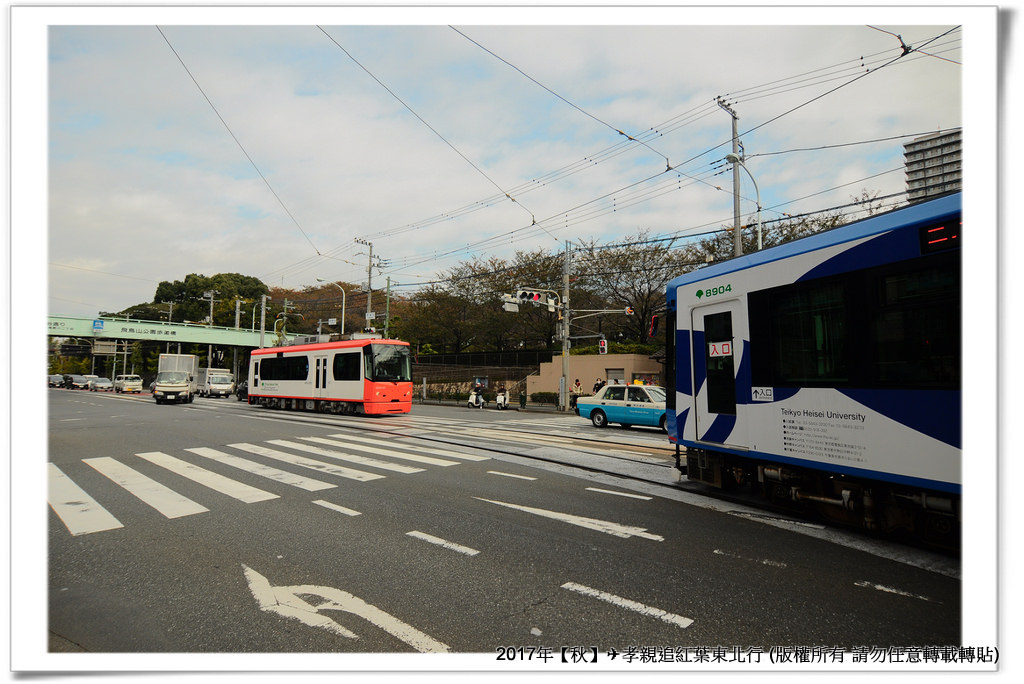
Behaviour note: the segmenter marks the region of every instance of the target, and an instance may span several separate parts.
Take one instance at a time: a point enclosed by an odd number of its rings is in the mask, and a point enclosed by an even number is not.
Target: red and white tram
[[[409,343],[403,341],[384,339],[363,339],[259,349],[253,350],[250,355],[248,402],[274,408],[320,412],[377,415],[410,412],[412,396],[411,359]]]

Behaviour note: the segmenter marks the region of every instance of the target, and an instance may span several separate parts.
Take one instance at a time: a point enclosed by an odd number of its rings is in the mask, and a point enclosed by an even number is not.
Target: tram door
[[[742,356],[745,321],[740,301],[732,300],[691,309],[693,338],[693,376],[697,383],[694,394],[694,409],[697,431],[697,440],[741,448],[747,447],[746,425],[742,418],[745,404],[738,401],[737,386],[737,374]]]
[[[317,399],[327,398],[328,367],[328,354],[313,355],[314,363],[314,389],[313,396]]]

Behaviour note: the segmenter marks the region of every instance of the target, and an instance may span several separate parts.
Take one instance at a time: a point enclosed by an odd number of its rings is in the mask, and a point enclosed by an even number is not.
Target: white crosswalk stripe
[[[290,464],[349,479],[360,481],[368,481],[382,478],[386,476],[375,473],[369,473],[324,462],[266,447],[247,443],[235,443],[227,446],[255,454],[275,459]]]
[[[417,468],[348,453],[287,440],[269,440],[268,443],[286,447],[338,460],[400,473],[407,474],[422,472],[423,468]]]
[[[168,518],[175,518],[207,512],[209,509],[174,491],[164,485],[109,457],[84,459],[83,461]]]
[[[185,449],[190,452],[262,477],[309,491],[319,491],[324,489],[335,488],[335,484],[321,481],[285,471],[206,447]]]
[[[136,454],[137,456],[169,470],[175,473],[243,502],[250,503],[279,498],[278,495],[250,486],[161,452],[147,452]]]
[[[401,474],[423,473],[424,468],[391,461],[396,460],[444,468],[458,465],[463,461],[483,461],[490,457],[446,449],[423,447],[411,442],[396,444],[396,440],[378,439],[336,432],[328,437],[300,436],[293,439],[273,439],[260,444],[241,442],[218,447],[186,447],[185,452],[206,460],[209,466],[227,466],[270,482],[312,492],[338,487],[330,479],[335,477],[363,482],[381,479],[386,475],[336,463],[340,462]],[[95,457],[80,461],[171,520],[210,511],[207,507],[177,492],[173,488],[113,457]],[[73,536],[124,528],[124,524],[54,464],[48,465],[48,502],[59,519]],[[279,494],[248,484],[166,452],[150,451],[133,454],[164,472],[184,478],[213,492],[248,504],[282,498]],[[316,471],[322,477],[312,478],[265,464],[259,459],[268,459],[303,469]],[[356,511],[320,499],[312,503],[349,515],[359,515]],[[383,458],[373,458],[349,451],[374,454]]]
[[[56,465],[48,463],[48,503],[70,532],[74,536],[122,528],[123,524],[119,521],[59,469]]]
[[[444,449],[429,447],[423,447],[416,445],[415,450],[420,453],[426,453],[449,457],[469,461],[481,461],[490,460],[490,457]],[[336,433],[329,436],[341,439],[350,440],[371,444],[382,445],[388,445],[393,442],[356,436],[345,433]]]
[[[459,464],[459,462],[427,456],[400,452],[393,449],[385,449],[354,442],[349,439],[339,439],[335,440],[321,437],[304,437],[300,439],[330,446],[345,447],[361,451],[432,465],[445,467]]]

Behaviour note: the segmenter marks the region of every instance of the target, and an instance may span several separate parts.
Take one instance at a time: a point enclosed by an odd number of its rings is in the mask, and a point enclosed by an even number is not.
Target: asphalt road
[[[49,390],[49,650],[86,653],[477,653],[513,666],[550,651],[557,662],[564,650],[580,661],[650,649],[825,647],[843,648],[960,644],[960,585],[955,561],[913,562],[809,525],[778,524],[740,506],[706,505],[679,489],[663,436],[654,430],[597,430],[581,419],[548,413],[417,406],[408,417],[340,418],[269,411],[227,399],[197,399],[193,405],[157,406],[150,397]],[[618,474],[600,474],[598,464],[619,464]]]

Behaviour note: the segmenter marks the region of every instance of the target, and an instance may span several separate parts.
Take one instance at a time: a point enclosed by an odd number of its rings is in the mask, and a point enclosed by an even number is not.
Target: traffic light
[[[598,346],[599,350],[599,354],[607,354],[607,340],[603,338],[599,339]]]
[[[526,302],[538,305],[546,306],[549,312],[556,311],[557,299],[542,291],[530,290],[517,290],[516,299],[520,302]]]

